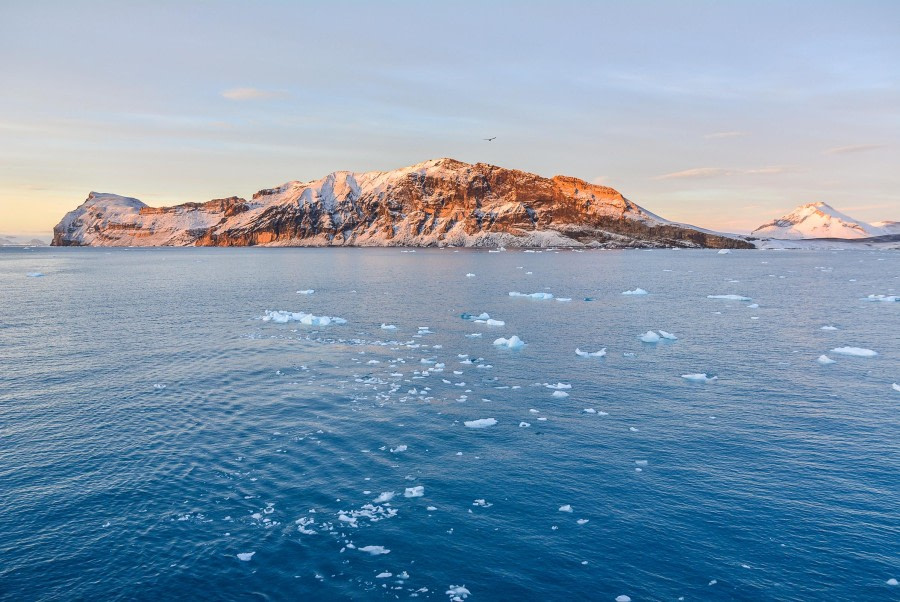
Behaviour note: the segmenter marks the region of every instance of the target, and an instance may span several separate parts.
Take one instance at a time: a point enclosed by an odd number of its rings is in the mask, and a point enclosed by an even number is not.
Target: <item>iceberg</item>
[[[545,383],[543,385],[547,388],[559,390],[566,389],[570,389],[572,388],[571,384],[567,384],[559,382],[555,384]]]
[[[836,363],[836,361],[823,354],[824,355],[820,355],[817,359],[818,363],[825,365]]]
[[[732,294],[727,294],[725,295],[708,295],[707,298],[712,299],[719,299],[741,301],[748,301],[753,300],[749,297]]]
[[[316,316],[310,313],[281,311],[266,311],[264,316],[261,319],[266,322],[283,323],[294,321],[307,325],[318,326],[326,326],[334,324],[344,324],[348,321],[340,317],[322,316]]]
[[[404,497],[409,498],[421,497],[424,496],[424,486],[417,486],[410,488],[406,488],[404,492]]]
[[[397,329],[397,326],[392,324],[388,324],[382,323],[381,325],[381,329],[386,330],[393,330]]]
[[[728,249],[720,249],[717,254],[721,254],[719,255],[725,254],[729,254],[732,252]]]
[[[44,273],[40,272],[30,272],[26,274],[27,277],[34,278],[38,278],[43,277],[46,275]]]
[[[568,393],[564,391],[557,390],[553,391],[552,396],[558,398],[564,398],[569,396],[569,393]]]
[[[889,296],[881,294],[871,294],[862,300],[877,302],[900,302],[900,296]]]
[[[641,341],[647,343],[656,343],[660,341],[660,336],[652,331],[648,331],[639,337]]]
[[[475,276],[475,274],[473,273],[467,273],[466,276],[468,278],[474,278]]]
[[[569,513],[573,512],[573,509],[571,505],[566,504],[560,507],[559,506],[559,511]]]
[[[526,345],[518,336],[514,335],[509,338],[499,338],[494,341],[493,345],[501,347],[505,347],[511,349],[520,349]]]
[[[851,347],[841,347],[832,349],[832,352],[845,355],[860,357],[874,357],[878,355],[878,353],[872,350],[858,347]]]
[[[299,290],[298,289],[297,294],[307,295],[311,295],[314,294],[315,290],[313,289],[307,289],[305,290]]]
[[[238,559],[245,562],[250,561],[255,554],[257,552],[247,552],[243,553],[239,553],[236,555]]]
[[[489,427],[493,426],[497,424],[497,420],[493,418],[485,418],[483,419],[478,419],[464,422],[465,427],[472,428],[480,429]]]
[[[509,297],[527,297],[540,300],[548,300],[554,298],[553,294],[549,293],[538,292],[529,294],[526,294],[518,292],[509,292]]]
[[[900,384],[897,383],[893,383],[892,385],[892,389],[896,391],[900,392]]]
[[[645,295],[650,294],[645,290],[641,288],[636,288],[632,290],[623,291],[622,295]]]
[[[576,348],[575,352],[577,356],[584,357],[602,357],[606,355],[606,348],[603,348],[597,351],[593,352],[583,351],[578,348]]]
[[[711,382],[717,380],[717,376],[708,377],[706,373],[696,373],[692,374],[686,374],[682,375],[682,378],[693,382],[704,382],[702,383]]]
[[[658,330],[659,335],[663,338],[669,340],[677,340],[677,336],[671,333],[662,330]]]
[[[370,546],[359,547],[359,551],[367,553],[373,555],[381,555],[390,553],[390,550],[382,546],[368,545]]]

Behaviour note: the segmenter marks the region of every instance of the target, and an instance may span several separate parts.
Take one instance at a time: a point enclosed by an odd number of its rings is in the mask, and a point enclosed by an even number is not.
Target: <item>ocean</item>
[[[500,252],[464,249],[0,248],[0,600],[634,600],[900,600],[900,567],[900,389],[900,262],[897,252],[668,250]]]

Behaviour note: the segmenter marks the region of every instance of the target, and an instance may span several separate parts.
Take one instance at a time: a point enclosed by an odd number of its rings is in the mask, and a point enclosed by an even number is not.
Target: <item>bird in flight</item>
[[[489,142],[494,140],[495,138],[496,140],[496,136],[493,137],[482,139],[488,141],[490,141]]]

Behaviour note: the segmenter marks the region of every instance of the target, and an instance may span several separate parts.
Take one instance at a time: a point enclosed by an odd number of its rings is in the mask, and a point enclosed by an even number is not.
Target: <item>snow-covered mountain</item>
[[[469,164],[444,157],[388,172],[335,172],[318,180],[307,182],[292,181],[275,188],[260,190],[249,200],[237,197],[158,208],[150,207],[135,198],[92,192],[82,205],[67,214],[54,229],[54,245],[136,246],[187,245],[216,246],[317,246],[340,245],[367,246],[556,246],[753,248],[751,243],[664,220],[626,199],[616,190],[562,175],[549,178],[481,163]]]
[[[25,236],[11,235],[4,235],[0,234],[0,246],[47,246],[48,244],[45,240],[41,240],[37,238],[26,238]]]
[[[900,233],[900,225],[896,222],[879,222],[871,224],[855,219],[836,210],[825,202],[817,202],[800,206],[790,213],[769,223],[763,225],[753,231],[750,236],[766,237],[780,239],[801,239],[824,238],[855,239],[873,237]]]

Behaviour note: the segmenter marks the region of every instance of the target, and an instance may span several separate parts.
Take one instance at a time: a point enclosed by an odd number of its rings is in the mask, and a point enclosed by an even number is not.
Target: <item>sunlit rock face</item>
[[[670,247],[753,248],[748,242],[669,222],[637,206],[615,190],[566,176],[545,177],[481,163],[469,164],[444,157],[388,172],[335,172],[313,182],[291,182],[255,193],[250,201],[236,197],[153,209],[135,198],[92,192],[82,205],[67,214],[54,229],[53,245],[134,246],[331,246],[535,246]]]

